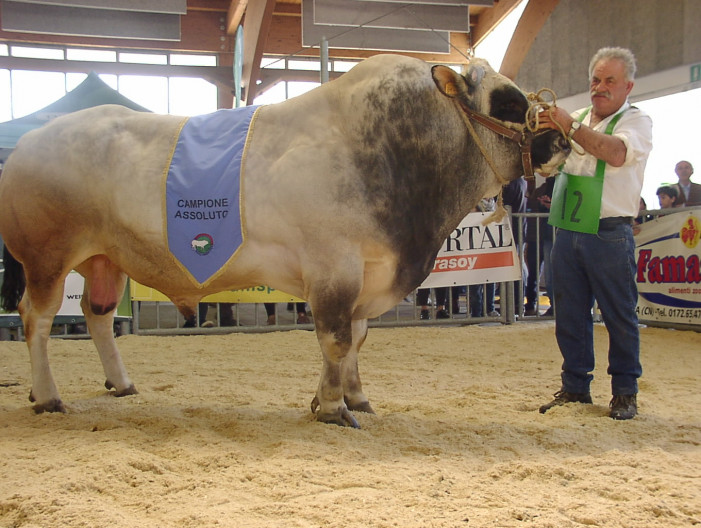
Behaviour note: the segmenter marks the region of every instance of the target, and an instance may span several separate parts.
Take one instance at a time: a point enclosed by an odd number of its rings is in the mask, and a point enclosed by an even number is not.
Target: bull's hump
[[[454,205],[446,202],[454,201],[466,175],[462,164],[467,157],[463,126],[452,103],[440,95],[433,82],[429,70],[422,62],[398,60],[376,80],[365,93],[359,113],[360,117],[352,157],[368,213],[404,265],[401,288],[421,281],[444,236],[445,212],[454,213]]]

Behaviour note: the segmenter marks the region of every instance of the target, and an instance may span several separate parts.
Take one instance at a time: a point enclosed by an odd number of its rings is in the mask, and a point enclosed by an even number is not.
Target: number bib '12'
[[[561,172],[557,175],[554,186],[548,223],[553,226],[573,231],[594,234],[598,232],[605,168],[606,163],[602,160],[598,160],[594,177],[575,175]],[[623,111],[615,116],[607,126],[605,133],[610,136]],[[578,120],[582,121],[589,111],[591,107],[581,114]]]

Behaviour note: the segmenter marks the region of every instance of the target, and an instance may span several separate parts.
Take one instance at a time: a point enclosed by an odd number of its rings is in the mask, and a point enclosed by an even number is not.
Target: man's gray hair
[[[626,71],[626,81],[634,81],[637,68],[634,54],[628,48],[614,47],[605,47],[598,50],[591,59],[589,66],[589,79],[591,80],[594,68],[599,61],[605,59],[618,59],[623,63]]]

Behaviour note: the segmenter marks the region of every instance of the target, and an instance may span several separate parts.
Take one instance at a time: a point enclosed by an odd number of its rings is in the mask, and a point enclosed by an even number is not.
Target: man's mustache
[[[610,100],[611,98],[611,94],[608,92],[600,92],[595,90],[591,90],[590,93],[590,95],[591,97],[596,96],[600,96]]]

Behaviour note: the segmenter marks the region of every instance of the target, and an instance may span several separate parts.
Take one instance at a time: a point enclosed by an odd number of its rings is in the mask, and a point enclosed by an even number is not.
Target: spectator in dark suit
[[[701,205],[701,184],[691,182],[691,177],[694,171],[693,167],[690,162],[683,160],[677,163],[675,167],[675,172],[678,177],[679,196],[677,200],[677,206],[697,206]]]

